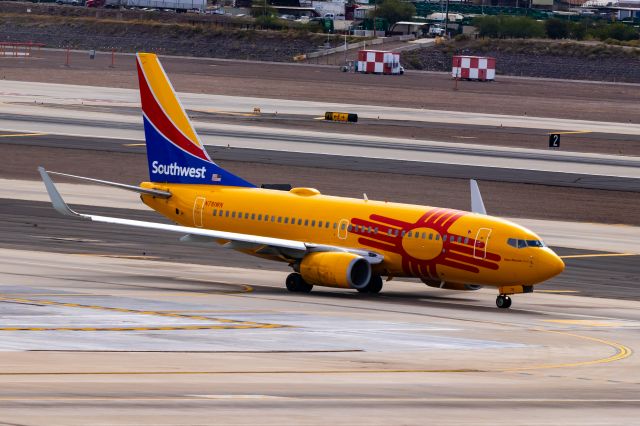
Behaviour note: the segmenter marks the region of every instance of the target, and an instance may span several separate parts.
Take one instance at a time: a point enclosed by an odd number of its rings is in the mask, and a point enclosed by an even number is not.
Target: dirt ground
[[[314,187],[326,194],[359,198],[365,193],[371,199],[439,206],[468,210],[470,206],[469,180],[428,177],[405,174],[365,172],[228,161],[217,161],[220,165],[256,184],[269,183],[288,183],[294,186]],[[494,215],[559,220],[630,224],[640,226],[640,198],[634,193],[621,192],[482,181],[480,185],[487,211]],[[13,159],[0,170],[0,178],[9,178],[33,180],[39,179],[36,169],[41,165],[56,171],[131,184],[136,184],[149,178],[145,154],[25,146],[2,143],[0,147],[0,157]]]
[[[397,76],[343,73],[338,68],[305,64],[284,64],[206,59],[165,57],[162,62],[176,89],[187,92],[360,104],[504,114],[624,122],[635,122],[640,116],[640,85],[622,85],[512,78],[502,77],[493,83],[471,82],[460,82],[456,91],[453,82],[446,74],[415,72]],[[134,55],[116,55],[115,68],[110,68],[111,60],[110,54],[98,55],[95,60],[89,60],[88,52],[72,53],[69,67],[65,66],[65,51],[41,50],[28,59],[0,57],[0,79],[131,88],[137,88]]]

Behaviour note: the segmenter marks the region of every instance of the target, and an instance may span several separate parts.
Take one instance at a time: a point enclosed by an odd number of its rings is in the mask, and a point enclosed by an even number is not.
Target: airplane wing
[[[352,249],[328,245],[315,244],[311,242],[307,242],[267,237],[256,235],[229,232],[184,226],[142,221],[79,213],[71,209],[65,202],[45,169],[40,166],[38,169],[54,208],[60,214],[78,219],[89,220],[95,222],[123,225],[185,234],[180,240],[184,242],[214,242],[223,243],[225,247],[241,250],[252,250],[259,254],[276,254],[289,259],[300,259],[309,252],[330,251],[348,252],[360,255],[372,264],[382,263],[384,257],[377,253],[365,250]]]

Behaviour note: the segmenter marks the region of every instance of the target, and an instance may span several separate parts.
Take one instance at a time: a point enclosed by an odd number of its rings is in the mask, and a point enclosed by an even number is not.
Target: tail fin
[[[150,178],[152,182],[222,185],[229,186],[254,187],[256,186],[223,169],[212,161],[198,137],[156,55],[147,53],[137,53],[137,65],[144,125]]]

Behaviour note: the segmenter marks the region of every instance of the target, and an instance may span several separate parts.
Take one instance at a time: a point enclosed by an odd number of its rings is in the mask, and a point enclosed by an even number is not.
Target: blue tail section
[[[202,184],[247,187],[256,187],[254,185],[220,167],[211,160],[180,103],[156,55],[139,53],[137,57],[138,72],[150,179],[154,182],[192,184]]]

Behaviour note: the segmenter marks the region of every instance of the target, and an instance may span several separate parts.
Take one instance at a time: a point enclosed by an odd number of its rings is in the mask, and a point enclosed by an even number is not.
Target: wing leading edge
[[[38,169],[54,208],[58,212],[63,215],[79,219],[102,223],[106,223],[158,230],[183,234],[181,241],[186,242],[222,242],[227,247],[235,249],[244,249],[248,248],[259,249],[260,247],[271,248],[277,251],[286,251],[287,257],[299,259],[309,252],[328,251],[337,251],[354,253],[363,256],[370,264],[377,264],[383,261],[383,256],[370,251],[309,243],[298,241],[238,233],[159,223],[79,213],[71,209],[66,203],[60,194],[48,173],[44,168],[40,167]],[[102,181],[105,185],[111,183]]]

